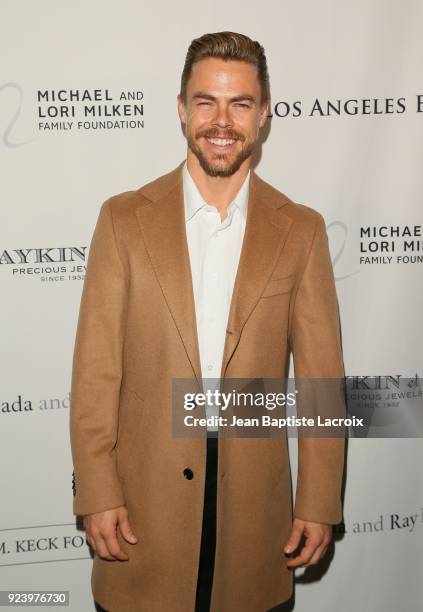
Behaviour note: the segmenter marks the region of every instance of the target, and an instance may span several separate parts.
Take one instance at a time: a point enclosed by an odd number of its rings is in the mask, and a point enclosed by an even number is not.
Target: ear
[[[181,121],[184,125],[186,122],[186,113],[185,106],[182,100],[182,98],[180,94],[178,94],[177,97],[178,113]]]
[[[260,111],[259,126],[259,128],[262,128],[265,124],[267,120],[269,113],[270,106],[270,102],[269,101],[265,103],[261,107]]]

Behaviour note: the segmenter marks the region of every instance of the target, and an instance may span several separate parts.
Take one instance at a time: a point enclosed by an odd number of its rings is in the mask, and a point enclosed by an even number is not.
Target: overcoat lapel
[[[195,375],[201,386],[201,369],[197,331],[193,287],[185,223],[182,174],[182,163],[172,174],[166,193],[149,205],[138,207],[136,211],[145,243],[155,272],[170,311],[181,338]]]
[[[232,298],[228,320],[225,345],[221,371],[221,379],[225,376],[226,369],[239,341],[243,327],[258,301],[282,251],[293,220],[279,209],[287,202],[282,194],[275,195],[276,191],[267,189],[267,185],[253,170],[251,173],[246,226]]]
[[[201,370],[193,288],[185,223],[182,172],[183,162],[167,176],[164,185],[143,192],[153,202],[136,208],[136,213],[146,247],[169,309],[179,333],[197,380],[202,388]],[[279,210],[285,203],[283,195],[266,189],[267,184],[251,170],[246,226],[229,314],[221,372],[221,377],[224,377],[226,369],[239,341],[242,329],[258,300],[282,250],[293,220]]]

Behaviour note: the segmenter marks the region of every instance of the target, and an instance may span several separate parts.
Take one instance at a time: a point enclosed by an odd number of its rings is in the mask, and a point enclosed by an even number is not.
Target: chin
[[[234,168],[231,164],[226,166],[209,166],[207,167],[203,166],[204,171],[210,176],[215,177],[228,177],[233,175],[239,168],[238,166]]]
[[[208,164],[212,167],[216,169],[226,169],[233,165],[233,163],[237,160],[220,160],[210,159],[212,160],[207,160]]]

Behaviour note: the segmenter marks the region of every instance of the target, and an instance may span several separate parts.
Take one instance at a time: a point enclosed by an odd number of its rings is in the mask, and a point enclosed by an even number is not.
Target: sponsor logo
[[[62,246],[60,247],[22,248],[0,250],[0,270],[8,269],[13,277],[26,278],[36,278],[43,282],[49,283],[53,282],[78,281],[83,281],[85,277],[86,267],[87,246]]]
[[[385,98],[336,98],[331,99],[323,98],[316,98],[309,100],[279,100],[272,105],[272,111],[269,116],[275,119],[286,118],[296,118],[304,116],[314,118],[329,117],[334,118],[347,116],[356,118],[370,115],[375,116],[398,115],[402,115],[408,112],[413,113],[423,113],[423,94],[417,94],[409,97]]]

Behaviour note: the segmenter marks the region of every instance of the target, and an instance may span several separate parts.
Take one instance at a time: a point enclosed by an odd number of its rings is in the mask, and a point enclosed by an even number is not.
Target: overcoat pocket
[[[137,426],[139,419],[134,420],[136,412],[141,409],[144,400],[133,390],[128,388],[121,394],[121,403],[125,404],[121,408],[121,414],[118,432],[118,438],[116,447],[117,453],[117,463],[119,475],[124,480],[131,467],[131,461],[138,447],[139,439],[139,427]]]
[[[274,279],[269,280],[265,287],[261,297],[269,297],[280,294],[287,293],[291,290],[294,285],[295,281],[295,274],[290,274],[290,275]]]

